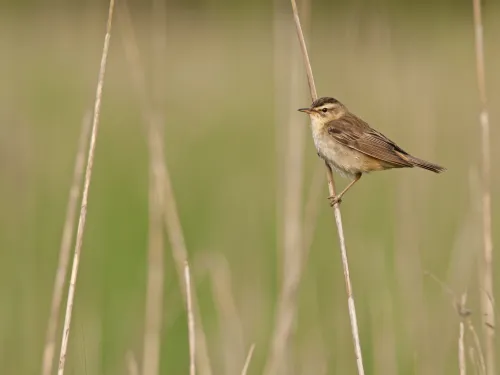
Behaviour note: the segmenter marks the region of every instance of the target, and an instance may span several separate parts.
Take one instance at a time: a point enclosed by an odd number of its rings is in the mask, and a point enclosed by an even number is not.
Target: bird
[[[328,197],[331,206],[341,202],[345,193],[366,173],[396,168],[410,168],[417,167],[437,173],[445,172],[446,168],[410,155],[395,143],[380,132],[372,128],[369,124],[353,113],[343,104],[335,98],[329,97],[322,97],[313,101],[310,107],[297,109],[299,111],[308,114],[311,121],[312,135],[318,156],[323,159],[330,168],[336,170],[339,174],[352,180],[340,194]]]

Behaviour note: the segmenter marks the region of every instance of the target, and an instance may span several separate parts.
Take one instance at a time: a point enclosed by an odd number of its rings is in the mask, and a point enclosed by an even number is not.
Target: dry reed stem
[[[162,207],[163,205],[161,169],[161,154],[159,150],[162,149],[160,132],[156,123],[152,122],[149,131],[148,143],[150,156],[149,157],[149,207],[148,264],[144,341],[143,350],[142,375],[155,375],[159,374],[160,356],[161,330],[163,303],[164,263],[163,251],[164,245],[162,217]]]
[[[255,344],[252,344],[250,348],[244,364],[243,368],[241,372],[241,375],[246,375],[248,371],[249,366],[252,358],[255,346]]]
[[[76,240],[73,263],[67,301],[67,303],[59,362],[58,375],[63,375],[66,359],[73,307],[76,284],[79,266],[79,262],[83,240],[86,220],[89,189],[91,180],[98,131],[104,80],[109,49],[110,39],[115,0],[110,0],[104,43],[100,65],[93,116],[92,127],[83,191]]]
[[[477,352],[477,359],[482,374],[486,374],[486,369],[482,347],[478,336],[471,319],[471,312],[466,308],[465,304],[466,300],[464,296],[465,294],[462,296],[461,300],[458,300],[454,291],[445,283],[436,276],[428,271],[425,271],[425,274],[429,276],[440,285],[443,291],[444,291],[452,297],[452,303],[458,315],[467,326],[473,338],[474,344],[476,348]]]
[[[346,287],[346,291],[348,299],[348,307],[355,353],[358,373],[358,375],[364,374],[364,370],[358,328],[357,319],[350,277],[345,241],[339,204],[334,204],[334,215],[338,231],[343,268]],[[317,99],[317,93],[314,81],[312,70],[302,29],[295,0],[291,0],[292,7],[297,34],[302,51],[312,100]],[[336,195],[334,182],[331,168],[325,163],[327,170],[327,177],[329,192],[330,195]]]
[[[149,165],[149,233],[148,258],[148,270],[145,315],[145,327],[143,345],[142,375],[159,375],[163,303],[164,277],[164,239],[161,207],[163,206],[162,165],[163,133],[159,122],[156,118],[149,122],[148,133]],[[152,21],[154,25],[152,38],[154,51],[160,51],[164,43],[163,39],[166,34],[157,30],[165,24],[163,17],[164,11],[164,1],[154,0],[152,10]],[[158,70],[154,74],[162,74]],[[150,115],[152,120],[154,118],[154,114]]]
[[[184,266],[184,274],[186,291],[187,301],[186,301],[188,321],[189,345],[189,354],[190,362],[189,360],[190,375],[196,375],[195,356],[196,347],[195,334],[195,326],[193,310],[192,299],[190,275],[189,265],[186,259]]]
[[[208,256],[203,256],[200,260],[204,267],[208,267],[210,277],[212,284],[212,291],[222,331],[221,333],[224,337],[224,345],[227,350],[226,352],[231,354],[224,357],[226,364],[225,373],[237,373],[245,356],[245,349],[243,328],[232,290],[233,285],[230,267],[225,257],[219,253],[215,253]]]
[[[90,118],[90,113],[86,113],[84,117],[81,128],[74,168],[72,183],[70,188],[64,226],[60,246],[58,264],[54,284],[49,318],[46,335],[41,375],[50,375],[52,372],[53,361],[55,350],[55,340],[60,309],[69,261],[72,241],[76,218],[78,198],[80,194],[85,164],[85,152],[89,136],[91,123]]]
[[[481,294],[481,307],[485,340],[486,367],[488,375],[494,375],[496,366],[495,361],[495,352],[494,307],[488,297],[493,295],[493,266],[492,262],[493,254],[493,248],[491,228],[491,203],[490,180],[490,130],[487,100],[484,56],[483,33],[483,29],[481,9],[481,0],[473,0],[473,10],[474,18],[475,40],[476,69],[479,95],[481,106],[480,119],[481,131],[482,169],[482,204],[483,226],[483,256],[479,264],[479,280],[481,288],[486,292]]]
[[[283,249],[283,222],[282,218],[284,203],[282,198],[284,189],[284,178],[285,174],[284,169],[285,144],[283,135],[286,131],[285,123],[288,116],[281,109],[286,107],[286,83],[288,79],[287,62],[283,57],[286,53],[287,39],[289,35],[287,31],[288,19],[283,13],[280,8],[281,0],[274,0],[273,3],[273,60],[274,70],[273,74],[274,82],[274,103],[275,143],[276,172],[275,176],[276,186],[275,193],[276,207],[275,205],[276,225],[276,249]]]
[[[179,276],[182,277],[182,265],[187,259],[187,251],[174,197],[173,189],[168,171],[165,163],[163,172],[164,176],[164,189],[163,193],[165,198],[165,203],[163,207],[163,213],[164,221],[171,245],[175,265]],[[201,318],[196,297],[196,293],[192,293],[193,309],[193,313],[197,322],[195,329],[196,331],[196,361],[198,364],[197,368],[201,375],[210,375],[212,374],[206,338],[201,322]],[[183,293],[184,300],[187,300],[187,294]]]
[[[272,337],[271,352],[263,374],[275,375],[287,372],[284,365],[286,363],[287,345],[290,339],[297,309],[297,303],[302,267],[303,230],[302,217],[303,163],[303,158],[305,142],[305,132],[299,121],[304,119],[296,117],[294,109],[299,105],[300,97],[300,80],[299,51],[295,47],[292,54],[291,82],[288,113],[293,114],[287,121],[288,127],[284,133],[287,139],[286,146],[286,155],[284,159],[284,180],[282,196],[283,202],[283,218],[284,222],[283,229],[283,250],[282,283],[278,301],[274,330]]]
[[[128,372],[129,375],[139,375],[139,367],[136,359],[132,351],[128,351],[126,355],[126,364]]]
[[[478,335],[474,327],[470,318],[466,319],[467,326],[472,335],[475,347],[476,347],[477,355],[477,362],[482,374],[486,375],[486,371],[487,371],[483,352],[480,340]]]
[[[319,199],[324,173],[320,165],[316,165],[305,206],[304,217],[301,212],[302,208],[304,132],[295,115],[291,115],[298,106],[297,102],[300,98],[301,86],[299,76],[298,56],[292,56],[291,72],[286,72],[287,77],[283,77],[283,45],[287,45],[289,37],[288,25],[281,15],[279,1],[274,0],[274,8],[275,93],[276,91],[275,108],[286,107],[287,118],[282,118],[277,110],[276,120],[277,180],[277,219],[280,224],[283,218],[283,225],[278,224],[277,249],[283,249],[283,280],[277,310],[275,327],[272,337],[271,353],[265,368],[264,374],[275,374],[279,371],[286,371],[282,365],[285,360],[285,356],[297,309],[298,289],[304,268],[312,242],[320,205]],[[304,0],[303,19],[309,19],[310,1]],[[292,47],[292,55],[297,55],[300,51]],[[290,82],[290,87],[284,90],[279,89],[286,86],[284,82]]]
[[[474,348],[471,346],[470,345],[468,352],[470,361],[474,367],[476,375],[477,374],[482,374],[481,371],[478,361],[475,354]]]
[[[177,209],[177,207],[167,164],[165,160],[162,138],[158,136],[152,146],[156,148],[158,173],[162,189],[163,203],[161,207],[163,220],[170,243],[175,266],[180,286],[184,285],[184,265],[187,258],[187,251]],[[130,66],[133,82],[139,98],[144,121],[155,128],[159,129],[157,116],[154,116],[154,111],[149,100],[143,68],[140,59],[140,55],[127,3],[123,1],[120,10],[120,18],[123,23],[122,32],[122,40],[127,60]],[[196,331],[196,358],[198,370],[201,375],[212,375],[205,334],[201,321],[196,298],[196,293],[192,293],[193,311],[197,323],[195,327]],[[186,303],[187,301],[186,289],[181,287],[181,293]]]
[[[465,328],[463,319],[460,320],[459,327],[458,352],[459,372],[460,375],[466,375],[466,369],[465,346]],[[460,303],[461,308],[465,308],[466,301],[467,295],[465,292],[462,296]]]
[[[167,2],[164,0],[153,0],[151,15],[151,21],[153,25],[151,39],[151,46],[153,50],[152,61],[152,73],[155,78],[152,82],[152,91],[153,107],[158,108],[164,101],[166,92],[164,88],[164,84],[166,75],[166,71],[164,62],[167,54],[166,45],[167,47],[167,21],[166,17],[167,7]]]

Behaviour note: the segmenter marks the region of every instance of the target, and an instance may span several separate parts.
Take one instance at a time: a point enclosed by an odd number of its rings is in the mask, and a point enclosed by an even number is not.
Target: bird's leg
[[[330,201],[330,205],[333,206],[338,203],[341,203],[342,199],[342,196],[361,178],[362,174],[361,173],[357,173],[359,174],[356,174],[354,179],[349,184],[341,193],[336,196],[329,196],[328,198]]]

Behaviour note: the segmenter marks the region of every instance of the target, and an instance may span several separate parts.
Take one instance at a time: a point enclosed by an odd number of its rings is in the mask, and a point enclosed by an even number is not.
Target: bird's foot
[[[342,200],[340,196],[332,196],[334,195],[330,196],[329,195],[328,200],[330,201],[330,205],[332,208],[335,204],[339,204],[343,201]]]

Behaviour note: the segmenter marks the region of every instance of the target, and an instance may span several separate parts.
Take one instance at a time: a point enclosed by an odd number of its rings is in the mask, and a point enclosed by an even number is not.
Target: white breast
[[[326,133],[321,123],[312,119],[312,133],[315,146],[320,157],[327,161],[331,167],[345,177],[349,177],[352,178],[363,169],[360,153],[352,149],[337,142],[330,136]]]

